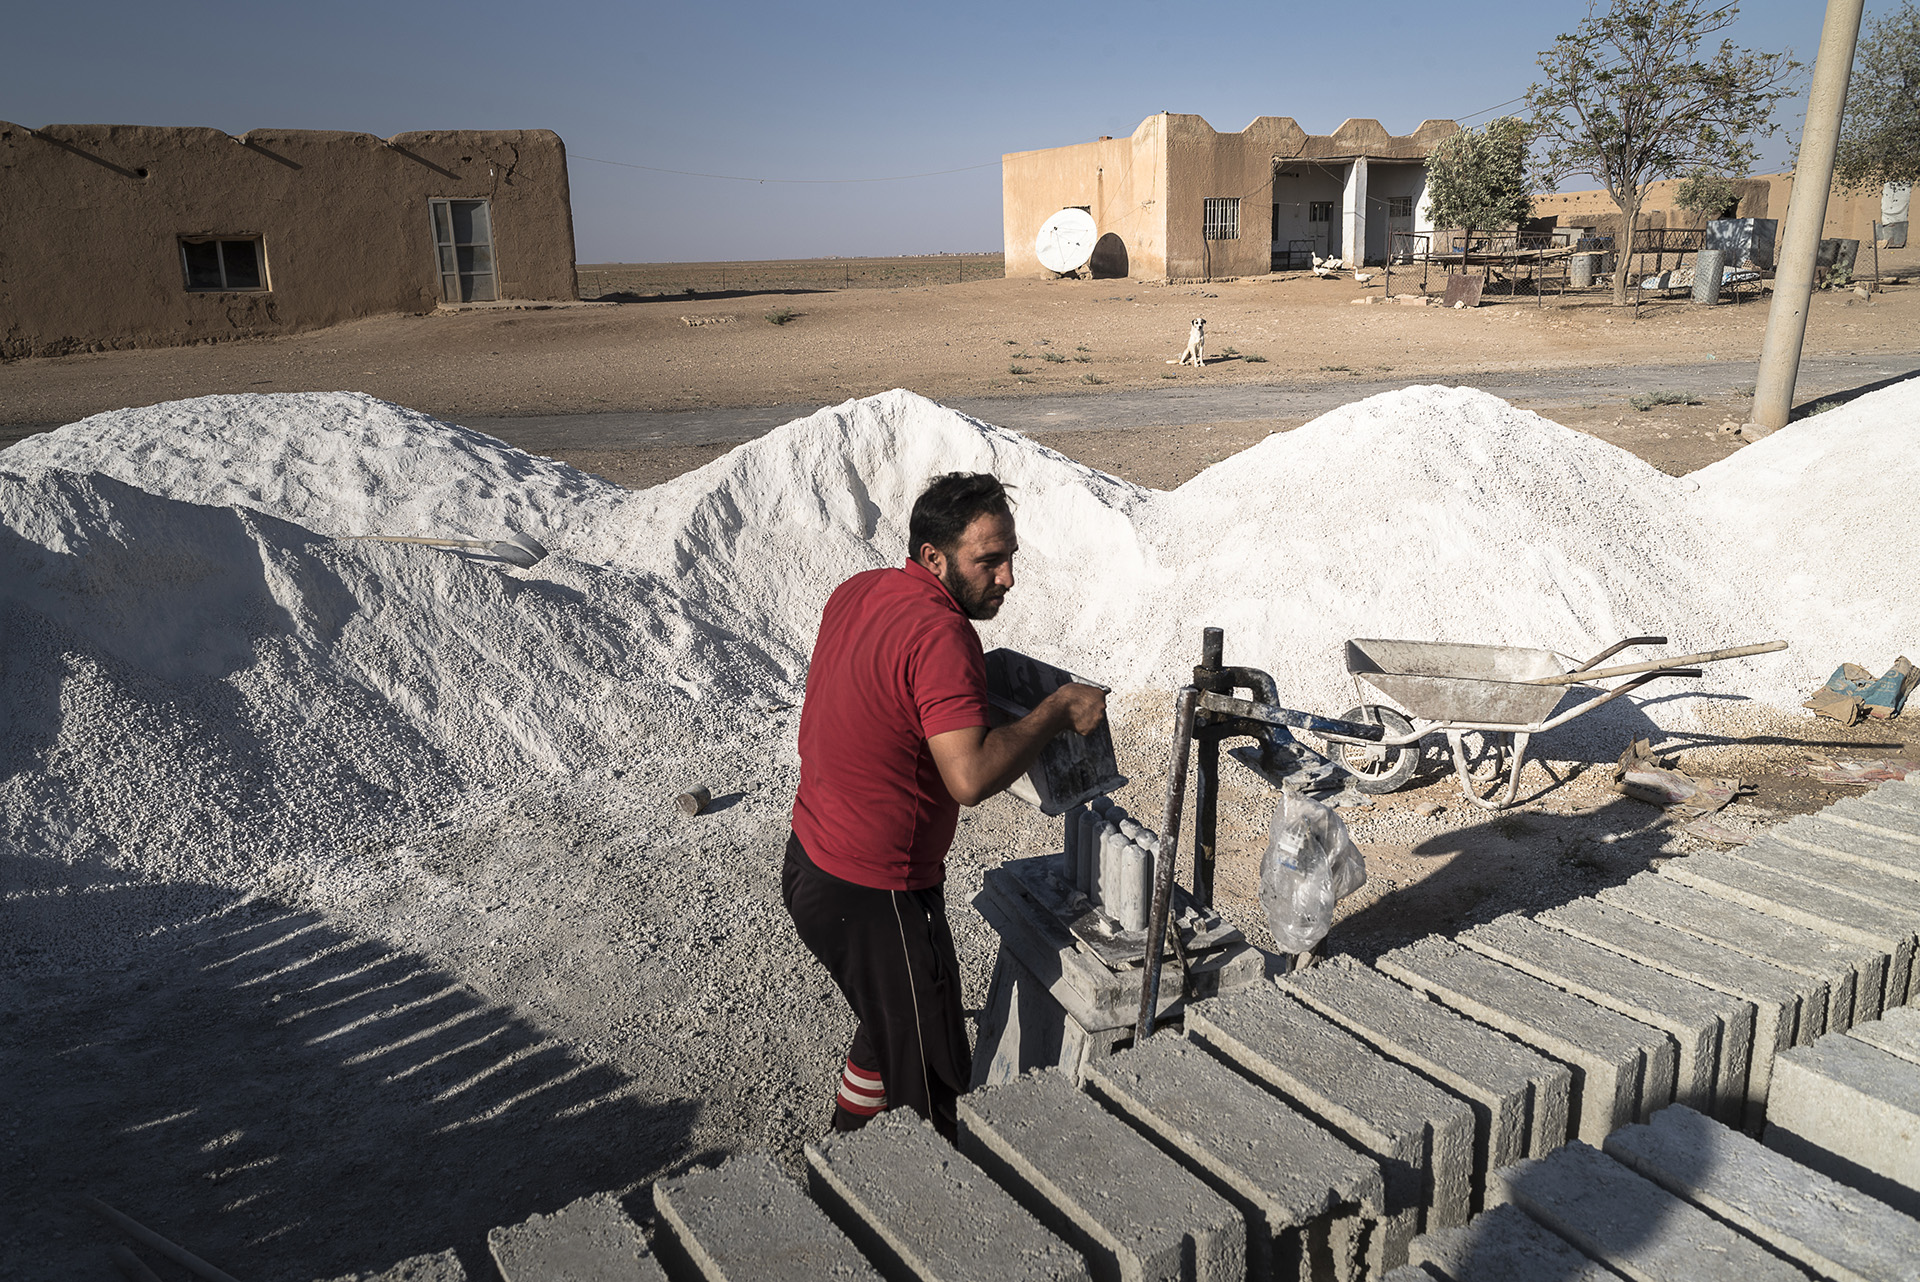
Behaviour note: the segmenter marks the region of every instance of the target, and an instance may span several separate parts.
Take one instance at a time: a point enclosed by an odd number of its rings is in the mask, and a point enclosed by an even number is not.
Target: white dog
[[[1186,348],[1178,362],[1167,362],[1182,365],[1192,363],[1196,368],[1203,367],[1206,363],[1205,350],[1205,319],[1196,317],[1192,321]]]

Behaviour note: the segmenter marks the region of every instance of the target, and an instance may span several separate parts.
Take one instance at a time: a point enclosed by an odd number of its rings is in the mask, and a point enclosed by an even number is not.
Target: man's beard
[[[957,602],[965,616],[976,621],[990,620],[996,616],[1006,592],[991,580],[977,591],[962,580],[950,562],[940,580]]]

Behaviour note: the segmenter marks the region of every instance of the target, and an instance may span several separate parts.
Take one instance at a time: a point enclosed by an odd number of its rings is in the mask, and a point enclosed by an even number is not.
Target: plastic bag
[[[1282,952],[1306,953],[1321,941],[1331,928],[1335,903],[1363,886],[1368,878],[1363,857],[1351,839],[1344,822],[1333,809],[1294,792],[1286,792],[1274,813],[1270,826],[1270,838],[1261,866],[1260,898],[1273,934]]]

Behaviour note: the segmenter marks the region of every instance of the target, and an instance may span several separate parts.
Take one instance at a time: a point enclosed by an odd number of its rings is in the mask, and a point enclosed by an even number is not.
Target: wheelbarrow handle
[[[1713,662],[1788,649],[1788,641],[1779,640],[1747,646],[1731,647],[1712,651],[1590,671],[1577,670],[1573,672],[1515,683],[1538,685],[1570,685],[1606,678],[1659,670],[1673,669],[1692,664]]]
[[[1668,643],[1668,638],[1664,636],[1641,636],[1623,639],[1580,664],[1573,672],[1585,672],[1601,662],[1625,649],[1647,645],[1664,645]]]
[[[1373,742],[1381,740],[1385,734],[1384,726],[1323,717],[1274,705],[1211,692],[1201,692],[1198,697],[1198,708],[1208,712],[1308,730],[1323,735],[1336,735],[1349,739]]]

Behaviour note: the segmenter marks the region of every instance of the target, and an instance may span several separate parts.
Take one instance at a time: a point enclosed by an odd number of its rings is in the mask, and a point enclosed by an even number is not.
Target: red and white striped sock
[[[871,1117],[886,1108],[886,1098],[883,1081],[878,1074],[858,1067],[849,1059],[845,1066],[837,1097],[838,1106],[850,1114],[861,1117]]]

